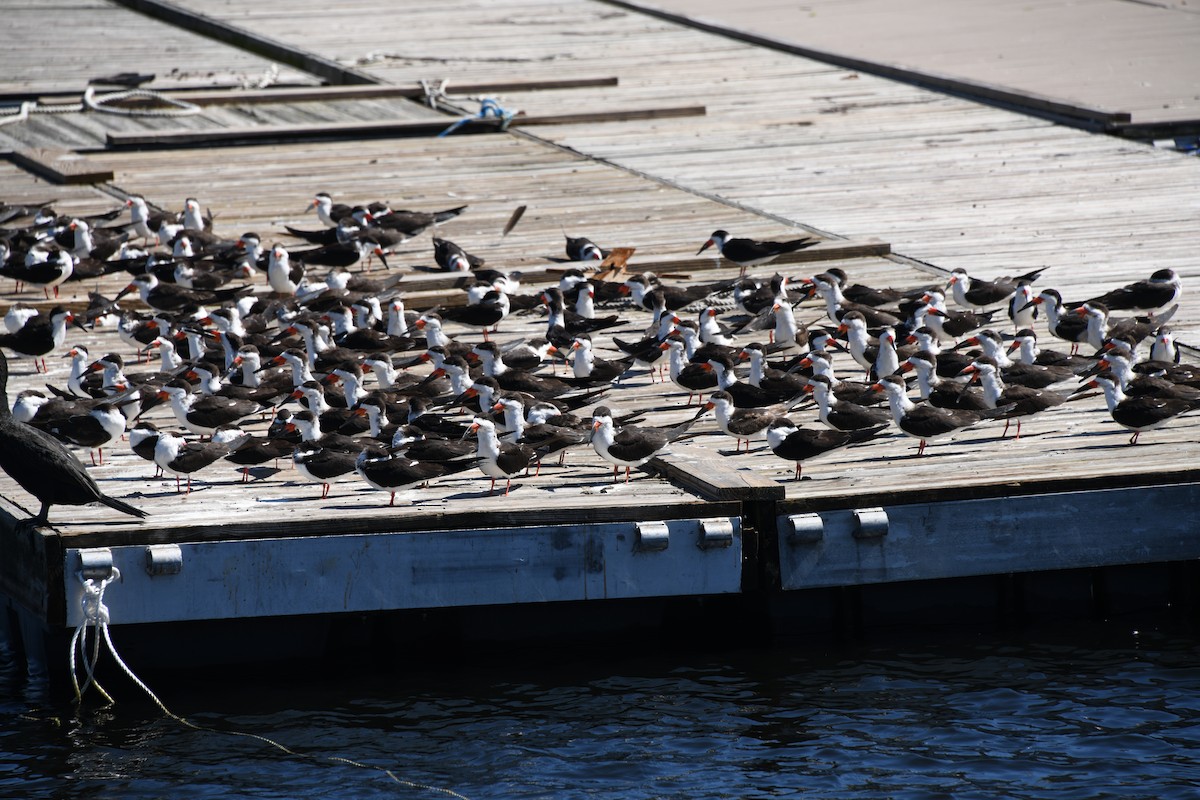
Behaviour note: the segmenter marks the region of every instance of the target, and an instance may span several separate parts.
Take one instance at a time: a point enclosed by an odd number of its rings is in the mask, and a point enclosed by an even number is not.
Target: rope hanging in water
[[[105,591],[111,583],[120,579],[120,572],[114,565],[107,576],[99,580],[85,576],[81,570],[75,574],[83,586],[81,601],[83,620],[76,629],[70,641],[70,674],[78,705],[89,687],[94,686],[110,706],[116,703],[96,679],[95,670],[99,659],[101,639],[122,672],[151,699],[164,715],[193,730],[249,738],[271,746],[288,755],[320,761],[327,761],[381,772],[400,786],[434,792],[461,800],[470,800],[466,796],[447,788],[430,785],[402,778],[391,770],[338,756],[322,756],[298,752],[264,735],[241,731],[224,730],[198,725],[172,712],[144,681],[139,678],[119,655],[110,635],[110,613],[103,600]],[[81,686],[78,679],[77,665],[79,661],[83,663],[87,678]],[[90,656],[87,643],[89,627],[95,629]]]

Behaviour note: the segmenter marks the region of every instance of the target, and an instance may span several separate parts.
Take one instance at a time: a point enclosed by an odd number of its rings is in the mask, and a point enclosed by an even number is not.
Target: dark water
[[[158,713],[130,684],[110,680],[119,705],[108,710],[48,700],[15,678],[0,687],[0,796],[34,798],[306,798],[447,797],[443,792],[394,783],[379,771],[326,761],[332,755],[391,770],[404,780],[452,790],[470,798],[645,798],[912,797],[995,798],[1194,797],[1200,793],[1200,650],[1194,634],[1139,633],[1109,629],[1019,637],[830,647],[786,647],[712,654],[536,653],[453,666],[433,672],[354,670],[339,678],[279,674],[190,685],[164,677],[154,686],[169,706],[198,725],[260,733],[317,758],[289,756],[251,739],[189,729]]]

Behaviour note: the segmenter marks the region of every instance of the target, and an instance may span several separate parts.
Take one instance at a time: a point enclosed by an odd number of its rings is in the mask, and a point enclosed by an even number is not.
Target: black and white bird
[[[82,505],[98,502],[123,513],[144,518],[146,513],[116,498],[103,494],[83,465],[63,444],[50,435],[13,419],[7,396],[8,368],[6,357],[0,352],[0,467],[24,489],[39,500],[41,506],[39,512],[32,520],[33,525],[49,525],[48,516],[51,505]]]
[[[673,428],[643,427],[628,425],[617,431],[610,408],[600,405],[593,412],[593,426],[592,445],[599,456],[613,464],[613,478],[615,483],[620,467],[625,467],[626,483],[629,482],[631,468],[645,463],[654,457],[666,451],[668,445],[683,435],[694,422],[695,417]]]
[[[710,247],[715,247],[720,255],[739,266],[743,275],[748,267],[769,263],[784,254],[793,252],[819,244],[819,238],[807,237],[781,242],[765,241],[731,237],[726,230],[715,230],[697,252],[697,256]]]
[[[1096,375],[1076,392],[1077,396],[1089,388],[1100,388],[1104,393],[1109,413],[1116,423],[1133,432],[1128,444],[1136,444],[1140,435],[1144,431],[1156,429],[1165,425],[1184,413],[1200,407],[1200,401],[1147,395],[1127,397],[1121,388],[1119,380],[1110,372],[1106,371]]]
[[[875,387],[886,391],[894,420],[899,428],[908,435],[919,440],[917,456],[923,456],[928,439],[944,436],[979,423],[985,418],[985,412],[979,412],[954,409],[938,408],[926,403],[915,404],[908,396],[904,379],[896,374],[881,379]]]
[[[776,456],[795,463],[795,480],[802,480],[802,466],[803,462],[826,454],[841,447],[870,439],[887,426],[880,426],[854,431],[816,430],[801,428],[785,417],[778,417],[766,428],[766,436],[769,447]]]

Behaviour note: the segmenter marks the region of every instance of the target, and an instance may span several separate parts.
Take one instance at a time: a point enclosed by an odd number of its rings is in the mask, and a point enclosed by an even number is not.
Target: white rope
[[[94,88],[89,87],[85,90],[81,103],[62,103],[40,104],[35,101],[24,101],[14,110],[0,109],[0,126],[27,120],[33,114],[55,114],[78,113],[86,110],[133,117],[179,117],[196,115],[204,112],[202,108],[192,103],[170,97],[162,93],[144,89],[135,89],[96,96]],[[122,108],[108,104],[133,97],[149,99],[170,107],[166,108]]]
[[[75,573],[83,586],[82,606],[83,620],[76,629],[70,642],[70,675],[75,690],[77,703],[81,703],[84,694],[90,686],[95,686],[110,706],[116,703],[95,678],[95,670],[100,654],[100,642],[102,638],[108,652],[124,674],[149,697],[164,715],[193,730],[249,738],[271,746],[290,756],[327,761],[381,772],[399,786],[438,793],[461,800],[470,799],[451,789],[404,779],[391,770],[339,756],[321,756],[296,751],[266,736],[242,731],[223,730],[198,725],[172,712],[144,681],[139,678],[120,656],[111,638],[109,610],[103,601],[104,592],[110,583],[121,578],[119,570],[114,566],[109,576],[99,581],[85,577],[82,571]],[[79,683],[76,670],[78,659],[83,661],[87,677],[83,684]],[[88,628],[95,628],[91,656],[86,656]]]
[[[146,116],[169,117],[191,116],[202,113],[201,107],[191,103],[173,98],[161,93],[144,89],[134,89],[97,96],[92,87],[88,87],[83,94],[83,104],[91,110],[128,116]],[[171,106],[173,108],[155,109],[127,109],[111,106],[107,104],[134,97],[149,99]]]

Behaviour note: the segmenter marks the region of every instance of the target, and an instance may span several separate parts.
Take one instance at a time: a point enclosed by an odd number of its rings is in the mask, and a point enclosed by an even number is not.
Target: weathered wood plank
[[[138,132],[110,132],[107,136],[108,145],[115,148],[142,147],[176,148],[262,141],[285,141],[383,136],[436,136],[447,131],[454,121],[383,120],[307,125],[276,125],[206,130],[169,130],[150,133]],[[495,118],[470,118],[455,128],[454,135],[502,131],[506,127],[579,124],[600,122],[704,116],[704,106],[679,106],[660,108],[616,110],[555,115],[517,116],[506,123]]]
[[[650,466],[669,479],[711,499],[752,501],[781,500],[785,495],[784,487],[776,481],[750,470],[733,468],[723,459],[709,455],[698,455],[694,450],[657,456],[649,462]]]
[[[250,104],[280,102],[348,100],[391,97],[421,99],[426,95],[421,86],[361,85],[339,86],[276,88],[254,90],[236,89],[208,91],[194,91],[181,94],[179,98],[201,106],[224,104]],[[556,79],[500,80],[482,83],[448,84],[443,90],[452,95],[470,95],[525,91],[536,91],[617,86],[620,78],[613,76],[589,78],[585,77]]]
[[[9,154],[9,158],[15,163],[28,170],[48,179],[53,183],[66,185],[102,183],[113,180],[113,171],[97,165],[86,157],[73,152],[27,148],[14,148]]]

